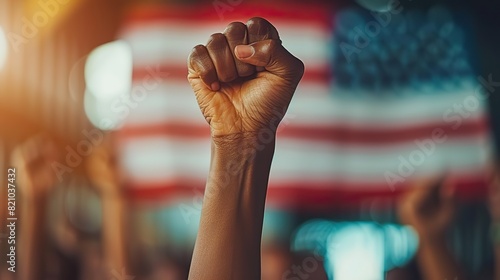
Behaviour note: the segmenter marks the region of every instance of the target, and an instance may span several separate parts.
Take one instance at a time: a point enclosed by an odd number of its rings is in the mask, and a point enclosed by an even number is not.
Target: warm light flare
[[[2,69],[7,59],[8,49],[8,45],[6,36],[2,28],[0,26],[0,69]]]

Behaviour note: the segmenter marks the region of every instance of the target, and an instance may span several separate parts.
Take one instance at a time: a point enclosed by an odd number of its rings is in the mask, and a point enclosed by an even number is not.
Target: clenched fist
[[[406,195],[400,206],[400,217],[403,223],[413,226],[419,235],[420,239],[425,241],[429,240],[442,239],[451,225],[456,211],[456,201],[451,183],[443,179],[433,178],[425,181],[419,182],[413,187],[410,193]]]
[[[21,186],[20,188],[23,196],[28,199],[44,199],[47,194],[56,184],[56,177],[51,167],[51,164],[58,159],[59,155],[54,142],[48,137],[44,135],[38,135],[17,146],[13,151],[11,161],[13,166],[20,170],[19,174],[19,178]]]
[[[188,61],[188,79],[195,93],[197,101],[204,116],[210,126],[212,136],[223,136],[248,133],[258,133],[260,129],[267,128],[274,130],[286,111],[299,81],[303,75],[304,67],[303,63],[287,51],[282,45],[276,28],[266,20],[261,18],[252,18],[245,24],[238,22],[234,22],[228,25],[224,32],[211,35],[207,45],[198,45],[193,49]]]

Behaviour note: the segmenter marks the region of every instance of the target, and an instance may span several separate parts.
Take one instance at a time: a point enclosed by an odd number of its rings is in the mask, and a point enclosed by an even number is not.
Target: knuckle
[[[278,31],[276,29],[270,22],[263,18],[255,17],[250,19],[247,23],[247,28],[249,36],[251,42],[259,41],[269,39],[278,39],[279,37]]]
[[[211,35],[207,44],[206,47],[208,51],[211,55],[216,54],[220,54],[221,52],[222,51],[226,49],[227,45],[226,36],[221,33],[216,33]]]
[[[246,43],[247,39],[246,40],[247,34],[247,29],[246,25],[240,22],[234,22],[230,24],[229,24],[225,30],[224,33],[226,37],[227,42],[230,44],[237,44]]]
[[[196,45],[192,50],[190,55],[188,59],[189,64],[193,69],[200,77],[204,78],[210,75],[211,72],[213,71],[211,63],[207,63],[207,59],[206,56],[208,55],[204,45]]]
[[[259,25],[266,24],[270,24],[267,20],[261,17],[253,17],[248,20],[247,25],[252,25],[256,24]]]
[[[200,44],[198,45],[196,45],[192,50],[189,56],[189,61],[191,61],[196,58],[201,56],[205,51],[205,46],[204,46]]]
[[[272,24],[270,22],[263,18],[259,17],[255,17],[250,19],[247,23],[248,33],[262,37],[264,38],[262,39],[271,38],[274,34],[274,28]]]
[[[220,33],[215,33],[210,36],[208,41],[207,44],[207,49],[209,46],[213,46],[214,44],[218,45],[223,40],[225,40],[225,38],[224,34]]]
[[[241,22],[233,22],[229,24],[228,25],[225,30],[224,33],[225,34],[237,33],[246,31],[246,25]]]
[[[205,47],[204,45],[200,44],[199,44],[194,47],[193,48],[193,52],[199,53],[201,50],[202,52]]]

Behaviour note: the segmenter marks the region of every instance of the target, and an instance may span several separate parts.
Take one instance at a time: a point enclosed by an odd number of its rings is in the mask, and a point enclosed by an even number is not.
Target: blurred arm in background
[[[126,210],[126,200],[122,188],[123,187],[119,178],[115,151],[111,143],[112,139],[107,138],[101,145],[97,146],[87,162],[87,171],[91,180],[101,195],[102,207],[102,242],[104,249],[105,271],[115,271],[120,272],[124,269],[130,269],[127,262],[128,258],[126,246],[126,235],[127,231],[126,224],[127,215]]]
[[[20,280],[44,279],[45,269],[45,258],[47,239],[47,211],[49,195],[55,184],[55,174],[51,168],[51,164],[57,159],[57,154],[55,146],[53,142],[44,136],[37,136],[18,146],[14,151],[12,155],[12,167],[16,169],[16,173],[18,180],[17,187],[19,191],[20,199],[18,200],[20,211],[19,224],[20,222],[18,243],[19,253],[17,272]]]
[[[189,58],[188,64],[189,70],[188,79],[193,89],[200,108],[210,126],[212,139],[211,162],[202,209],[200,225],[192,260],[189,279],[194,280],[253,280],[261,278],[261,239],[264,208],[271,163],[274,154],[276,129],[288,107],[296,87],[302,76],[304,69],[303,63],[292,55],[282,46],[276,28],[262,18],[254,18],[245,23],[231,23],[223,33],[213,34],[206,46],[199,45],[194,48]],[[256,65],[260,71],[256,72]]]
[[[491,216],[492,242],[494,246],[495,261],[494,274],[494,280],[500,280],[500,172],[500,168],[496,167],[494,171],[494,177],[492,182],[490,186],[489,203],[489,207]]]
[[[454,280],[465,279],[464,274],[447,245],[447,241],[446,234],[453,221],[456,210],[456,203],[452,187],[444,181],[435,179],[415,185],[409,193],[403,199],[400,206],[400,217],[403,222],[413,227],[416,231],[419,237],[419,248],[417,254],[417,260],[422,275],[425,280],[441,280],[445,279]]]

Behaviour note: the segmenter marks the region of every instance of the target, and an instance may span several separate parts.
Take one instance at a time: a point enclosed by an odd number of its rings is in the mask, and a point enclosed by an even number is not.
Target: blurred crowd
[[[96,148],[86,163],[85,173],[101,202],[102,228],[94,235],[84,234],[62,215],[57,221],[47,222],[53,196],[59,187],[56,176],[50,165],[60,158],[54,143],[46,136],[38,136],[19,145],[13,153],[11,165],[17,169],[18,175],[20,210],[18,238],[18,270],[16,274],[3,271],[1,279],[90,279],[149,279],[176,280],[187,279],[190,257],[190,251],[180,252],[171,248],[154,248],[139,250],[133,248],[138,230],[131,229],[132,215],[124,189],[123,176],[117,172],[113,141],[111,133],[104,142]],[[490,212],[491,241],[496,258],[493,265],[476,275],[470,275],[453,253],[449,246],[449,230],[457,215],[457,209],[460,203],[455,196],[453,185],[444,173],[443,177],[430,178],[420,182],[401,195],[398,202],[399,221],[413,228],[418,237],[419,243],[416,254],[408,264],[388,271],[385,279],[425,279],[429,280],[450,279],[500,279],[500,178],[496,168],[492,167],[487,205]],[[262,280],[289,279],[329,279],[323,267],[322,259],[314,252],[291,252],[290,244],[268,243],[263,245],[262,258]],[[313,255],[316,262],[310,262]]]

